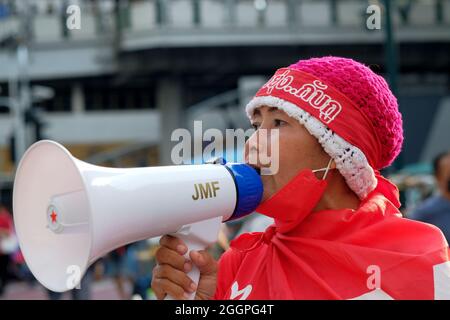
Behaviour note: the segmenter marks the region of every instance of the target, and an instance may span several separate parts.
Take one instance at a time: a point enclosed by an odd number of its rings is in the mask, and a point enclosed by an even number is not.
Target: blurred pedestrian
[[[128,246],[124,259],[124,263],[123,274],[130,283],[132,287],[131,296],[132,299],[141,299],[145,300],[148,299],[148,289],[151,283],[151,271],[155,265],[154,253],[156,252],[155,247],[150,245],[147,241],[139,241]]]
[[[16,251],[17,247],[17,241],[14,233],[13,222],[10,212],[0,203],[0,295],[2,295],[4,291],[8,278],[8,269],[10,261],[10,255]]]
[[[91,289],[93,281],[93,267],[89,268],[81,279],[79,287],[69,291],[71,300],[91,300]],[[48,296],[49,300],[59,300],[63,298],[63,293],[59,292],[55,292],[48,289],[46,289]]]
[[[116,286],[118,294],[121,300],[127,300],[130,298],[125,286],[126,284],[126,278],[124,274],[125,264],[125,255],[127,251],[128,246],[124,246],[119,248],[109,253],[105,260],[106,271],[106,275],[112,277]]]
[[[447,151],[438,155],[434,160],[433,164],[435,177],[438,189],[438,194],[427,199],[414,210],[409,216],[410,218],[435,225],[441,229],[447,240],[450,239],[450,151]]]

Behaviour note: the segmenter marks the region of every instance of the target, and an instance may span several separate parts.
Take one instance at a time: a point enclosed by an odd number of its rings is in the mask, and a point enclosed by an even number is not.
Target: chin
[[[264,178],[263,180],[263,194],[261,202],[263,202],[270,198],[274,193],[272,189],[268,184],[264,182]]]

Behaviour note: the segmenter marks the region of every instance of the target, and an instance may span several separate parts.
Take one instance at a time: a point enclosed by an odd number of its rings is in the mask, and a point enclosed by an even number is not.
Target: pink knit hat
[[[287,68],[280,69],[258,92],[245,108],[250,119],[255,109],[261,106],[277,107],[300,121],[311,134],[316,137],[324,149],[334,160],[338,169],[344,177],[350,188],[363,200],[378,184],[373,170],[378,170],[390,165],[400,152],[403,140],[402,117],[398,110],[397,100],[390,90],[385,80],[362,64],[350,59],[330,56],[299,61]]]

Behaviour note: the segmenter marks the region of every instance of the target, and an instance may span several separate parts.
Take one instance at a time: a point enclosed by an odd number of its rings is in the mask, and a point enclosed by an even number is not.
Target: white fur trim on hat
[[[327,154],[334,160],[339,171],[345,179],[348,185],[362,201],[368,194],[376,188],[377,182],[373,169],[369,164],[365,155],[359,148],[350,144],[317,119],[294,104],[279,98],[271,96],[262,96],[260,97],[255,97],[247,104],[246,108],[247,116],[251,119],[254,110],[259,107],[264,106],[274,107],[284,111],[290,116],[298,120],[308,131],[312,135],[317,138]]]

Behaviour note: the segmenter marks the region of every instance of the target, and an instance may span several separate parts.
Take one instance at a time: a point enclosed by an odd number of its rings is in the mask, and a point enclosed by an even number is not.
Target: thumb
[[[217,272],[217,263],[213,258],[208,252],[203,250],[199,251],[194,251],[194,250],[190,252],[190,256],[191,260],[195,266],[197,266],[199,270],[201,275],[215,275]]]

